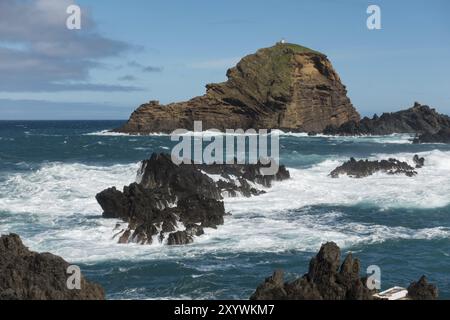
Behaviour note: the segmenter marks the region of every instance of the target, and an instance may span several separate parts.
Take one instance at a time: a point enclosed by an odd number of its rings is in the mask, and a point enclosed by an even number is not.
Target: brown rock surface
[[[272,47],[265,48],[245,57],[234,67],[228,70],[226,83],[208,84],[206,94],[184,102],[162,105],[157,101],[151,101],[135,110],[127,123],[116,131],[120,132],[144,134],[155,132],[169,133],[178,128],[193,130],[193,122],[200,119],[203,123],[203,130],[214,128],[221,130],[240,128],[244,129],[255,128],[279,129],[295,131],[320,132],[328,126],[338,126],[350,120],[358,121],[360,117],[347,96],[347,92],[338,75],[325,55],[299,45],[279,43]]]

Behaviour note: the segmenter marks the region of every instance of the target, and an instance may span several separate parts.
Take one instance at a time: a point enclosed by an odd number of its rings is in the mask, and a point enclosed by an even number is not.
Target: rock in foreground
[[[249,298],[252,300],[372,300],[377,299],[373,296],[377,290],[370,290],[366,284],[367,278],[360,277],[360,261],[353,257],[351,253],[348,254],[340,266],[340,248],[333,242],[329,242],[321,246],[319,253],[315,257],[311,259],[308,273],[297,279],[291,282],[284,282],[283,271],[279,270],[275,271],[273,275],[265,280],[256,290],[254,294]],[[422,276],[418,282],[413,282],[408,288],[407,300],[433,300],[438,298],[438,290],[436,286],[428,283],[426,277]]]
[[[157,241],[166,243],[170,245],[187,244],[193,242],[195,236],[201,236],[204,232],[204,228],[215,228],[224,223],[225,210],[222,198],[223,193],[233,197],[239,194],[247,197],[263,193],[262,187],[269,187],[273,181],[288,179],[289,173],[284,166],[280,166],[278,174],[270,176],[260,175],[261,164],[247,165],[222,165],[216,164],[210,165],[174,164],[169,154],[153,154],[149,160],[143,160],[137,182],[124,187],[122,192],[113,187],[105,190],[97,194],[96,198],[103,210],[103,217],[120,219],[129,224],[124,228],[118,224],[116,235],[121,243],[135,242],[142,244],[150,244]],[[214,175],[214,181],[208,174]]]
[[[414,300],[434,300],[438,298],[438,289],[435,285],[428,283],[427,277],[423,276],[418,280],[420,281],[416,282],[412,282],[408,288],[408,297]]]
[[[302,277],[291,282],[284,282],[282,271],[277,271],[256,289],[255,293],[251,296],[250,300],[371,300],[374,292],[368,289],[365,283],[365,279],[359,277],[360,263],[358,259],[354,259],[351,253],[347,255],[341,266],[340,263],[340,257],[341,253],[339,248],[334,242],[330,242],[323,245],[317,255],[310,262],[308,273]]]
[[[377,172],[383,172],[389,174],[403,174],[409,177],[416,175],[417,173],[412,166],[405,162],[402,162],[396,159],[381,160],[381,161],[376,160],[372,161],[367,160],[360,160],[358,161],[353,158],[351,159],[335,169],[329,174],[333,178],[337,178],[341,175],[347,175],[351,177],[357,178],[361,178],[369,176]],[[417,168],[422,167],[425,159],[416,157],[414,159]]]
[[[435,133],[441,130],[450,128],[450,117],[446,115],[440,114],[435,110],[426,105],[422,105],[416,102],[412,108],[392,113],[384,113],[379,117],[375,115],[372,119],[366,117],[360,120],[351,120],[339,126],[330,125],[324,130],[324,134],[335,135],[388,135],[396,133]]]
[[[228,79],[225,83],[208,84],[205,95],[183,102],[160,105],[158,101],[151,101],[135,110],[126,124],[114,131],[137,134],[146,134],[156,132],[170,133],[176,129],[193,130],[193,121],[202,121],[204,130],[215,128],[223,131],[227,129],[279,129],[291,131],[320,132],[328,125],[337,127],[350,120],[359,121],[359,115],[351,103],[345,87],[325,55],[299,45],[278,43],[274,46],[258,50],[255,54],[247,55],[234,67],[228,70],[227,75]]]
[[[74,289],[70,291],[67,287],[67,280],[70,275],[66,273],[69,265],[66,261],[59,257],[48,253],[38,253],[30,251],[23,244],[19,236],[15,234],[0,236],[0,300],[101,300],[105,298],[103,289],[99,285],[89,282],[82,275],[81,280],[81,290]]]

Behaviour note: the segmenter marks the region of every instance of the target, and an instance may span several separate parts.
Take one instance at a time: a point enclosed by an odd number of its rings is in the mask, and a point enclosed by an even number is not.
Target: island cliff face
[[[299,45],[279,43],[272,47],[265,48],[245,57],[234,67],[228,70],[226,82],[206,85],[206,94],[184,102],[162,105],[157,101],[151,101],[135,110],[126,124],[115,131],[127,133],[144,134],[156,132],[169,133],[178,128],[193,130],[193,122],[199,120],[203,121],[203,129],[253,129],[274,128],[292,131],[321,132],[328,126],[338,127],[347,121],[358,121],[360,117],[347,96],[347,92],[338,75],[325,55]]]

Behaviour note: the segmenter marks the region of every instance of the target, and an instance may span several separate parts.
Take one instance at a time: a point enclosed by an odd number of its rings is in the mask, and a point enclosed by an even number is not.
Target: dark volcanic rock
[[[256,184],[267,188],[271,187],[273,181],[282,181],[290,178],[289,172],[283,165],[279,166],[278,172],[274,175],[262,175],[260,172],[261,168],[266,167],[260,163],[256,164],[248,164],[244,165],[240,164],[230,164],[224,165],[220,164],[200,165],[196,165],[196,168],[201,171],[212,175],[216,175],[221,177],[219,181],[217,181],[217,185],[221,192],[233,197],[239,194],[248,197],[254,195],[258,195],[265,192],[252,186],[250,183]]]
[[[413,143],[417,144],[424,143],[450,143],[450,128],[444,128],[446,129],[442,129],[435,133],[427,133],[419,134],[413,141]]]
[[[250,298],[252,300],[371,300],[376,299],[372,296],[378,291],[369,289],[366,284],[367,277],[360,277],[360,261],[353,257],[351,253],[348,254],[340,266],[340,257],[341,253],[339,248],[334,242],[328,242],[322,246],[316,257],[312,258],[309,265],[309,271],[301,277],[291,282],[284,282],[283,270],[276,270],[272,276],[267,278],[256,290]],[[422,276],[418,282],[413,282],[408,288],[408,299],[419,300],[432,300],[438,298],[438,290],[436,286],[428,283],[426,277]]]
[[[156,239],[161,242],[166,240],[169,245],[191,243],[195,237],[204,234],[204,228],[215,228],[224,223],[225,210],[221,195],[225,193],[232,196],[239,194],[246,196],[257,195],[264,192],[257,187],[270,187],[273,181],[289,179],[289,172],[281,165],[277,174],[270,176],[260,174],[260,170],[264,167],[261,163],[250,165],[222,165],[216,164],[208,165],[174,164],[168,154],[153,154],[149,160],[143,161],[138,176],[138,182],[125,186],[122,192],[113,187],[105,190],[97,194],[96,198],[103,210],[103,217],[121,219],[129,225],[125,228],[120,228],[115,235],[120,243],[136,242],[142,244],[150,244]],[[206,174],[214,175],[220,179],[216,182]]]
[[[204,234],[204,232],[203,227],[196,224],[190,224],[186,225],[186,229],[184,231],[180,231],[174,232],[169,234],[168,240],[168,244],[171,245],[179,245],[188,244],[193,242],[194,236],[199,236]]]
[[[30,251],[23,244],[19,236],[14,234],[6,235],[0,237],[0,300],[101,300],[105,298],[103,289],[99,285],[89,282],[82,275],[81,280],[81,289],[68,290],[66,283],[70,275],[66,273],[69,265],[66,261],[59,257],[48,253],[38,253]]]
[[[215,186],[214,182],[211,178],[204,174],[193,165],[186,164],[178,165],[173,163],[169,154],[153,154],[150,159],[143,161],[140,171],[140,179],[139,183],[143,188],[152,189],[159,189],[162,193],[171,195],[180,199],[193,194],[203,195],[204,197],[214,199],[221,199],[220,190]],[[169,199],[172,203],[175,199]]]
[[[419,155],[414,155],[413,160],[416,166],[416,168],[421,168],[423,167],[425,163],[425,159],[422,157],[417,156]]]
[[[422,276],[419,280],[418,282],[412,282],[408,288],[408,297],[414,300],[434,300],[438,298],[438,289],[435,285],[431,284],[429,284],[426,277]]]
[[[160,105],[158,101],[151,101],[135,110],[126,124],[117,130],[119,132],[145,134],[155,132],[169,133],[180,128],[192,130],[194,121],[202,121],[204,130],[213,128],[221,130],[230,129],[270,129],[275,128],[291,131],[320,132],[328,125],[339,126],[345,122],[352,120],[359,121],[359,116],[348,97],[347,92],[338,75],[325,55],[299,45],[279,43],[272,47],[265,48],[245,57],[234,67],[228,70],[226,83],[207,84],[205,95],[183,102]]]
[[[392,113],[384,113],[379,117],[375,115],[372,119],[366,117],[360,120],[353,120],[338,126],[329,125],[322,133],[332,135],[387,135],[395,133],[435,133],[441,130],[450,128],[450,117],[446,115],[440,114],[428,106],[420,104],[416,102],[412,108]]]
[[[400,161],[396,159],[391,159],[378,161],[361,160],[358,161],[353,158],[351,159],[335,169],[330,173],[330,177],[337,178],[341,175],[345,174],[351,177],[358,178],[366,177],[371,175],[377,172],[384,172],[388,174],[404,174],[410,178],[418,173],[408,163]],[[417,159],[419,164],[424,162],[420,160],[422,159]],[[416,165],[417,168],[417,162]]]
[[[205,227],[216,228],[218,225],[223,224],[223,218],[225,211],[222,201],[195,194],[186,195],[180,198],[169,193],[165,193],[158,189],[152,189],[146,188],[140,184],[134,183],[129,186],[125,186],[123,193],[119,194],[122,201],[117,208],[117,212],[109,205],[115,202],[109,197],[117,197],[116,189],[107,189],[97,195],[97,200],[104,210],[106,208],[111,211],[104,211],[104,218],[118,218],[123,220],[128,223],[127,229],[122,229],[116,236],[120,235],[119,242],[122,243],[134,242],[142,244],[150,244],[154,241],[153,237],[158,235],[158,240],[163,241],[166,235],[176,231],[179,223],[184,225],[197,223],[201,229]],[[176,207],[172,206],[174,199],[178,199]],[[216,185],[211,179],[211,189]],[[176,244],[173,241],[169,244]]]
[[[360,263],[358,259],[354,259],[350,253],[340,266],[340,249],[335,243],[330,242],[323,245],[317,255],[310,262],[308,273],[302,277],[291,282],[284,282],[282,271],[277,271],[256,289],[255,293],[251,296],[250,300],[357,300],[372,300],[372,293],[366,286],[363,278],[360,278]]]

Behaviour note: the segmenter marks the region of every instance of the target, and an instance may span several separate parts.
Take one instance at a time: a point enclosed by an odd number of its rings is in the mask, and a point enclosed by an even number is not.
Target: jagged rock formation
[[[120,219],[128,223],[124,229],[119,223],[116,235],[121,243],[136,242],[142,244],[150,244],[154,241],[166,242],[170,245],[191,243],[195,237],[204,234],[204,228],[215,228],[224,223],[225,208],[221,198],[223,194],[234,196],[241,194],[245,196],[257,195],[265,192],[258,187],[270,187],[273,181],[288,179],[289,173],[284,166],[280,166],[277,174],[271,176],[259,174],[262,164],[230,165],[203,165],[185,164],[177,165],[172,162],[170,155],[164,154],[153,154],[151,158],[142,162],[137,182],[123,188],[123,192],[119,191],[114,187],[105,190],[97,194],[96,198],[103,210],[103,217]],[[208,174],[212,175],[217,178],[215,182]]]
[[[368,278],[360,277],[360,261],[353,257],[351,253],[348,254],[340,266],[340,258],[341,254],[340,249],[334,242],[329,242],[321,246],[319,253],[310,261],[308,273],[297,279],[291,282],[285,282],[282,269],[275,271],[271,277],[266,278],[264,282],[259,286],[250,298],[252,300],[374,300],[373,295],[378,291],[369,289],[366,284]],[[408,294],[407,299],[418,300],[433,300],[438,298],[438,290],[436,286],[428,283],[426,277],[422,276],[418,282],[413,282],[408,288]]]
[[[392,113],[383,113],[379,118],[376,114],[372,119],[366,117],[359,121],[355,120],[348,121],[340,126],[329,125],[322,133],[332,135],[387,135],[395,133],[435,133],[441,130],[450,128],[450,117],[446,115],[440,114],[435,110],[426,105],[422,105],[416,102],[412,108]]]
[[[417,156],[419,155],[414,155],[413,160],[414,163],[416,168],[422,168],[425,164],[425,159],[422,157]]]
[[[434,300],[438,298],[438,289],[435,285],[431,284],[429,284],[427,279],[426,276],[422,276],[419,280],[418,282],[412,282],[408,288],[408,297],[414,300]]]
[[[413,141],[413,143],[417,144],[424,143],[450,143],[450,128],[445,128],[447,129],[442,129],[435,133],[424,133],[417,136],[416,137]]]
[[[381,160],[381,161],[376,160],[372,161],[367,160],[360,160],[358,161],[353,158],[351,159],[335,169],[329,174],[333,178],[337,178],[341,175],[345,174],[351,177],[358,178],[366,177],[371,175],[377,172],[384,172],[388,174],[404,174],[409,177],[416,175],[417,173],[412,166],[405,162],[402,162],[396,159]],[[416,168],[420,168],[424,163],[424,159],[415,156],[413,160],[416,164]]]
[[[277,43],[274,47],[265,48],[245,57],[234,67],[227,71],[228,82],[214,84],[208,84],[206,94],[184,102],[160,105],[158,101],[151,101],[135,110],[127,123],[116,131],[125,133],[144,134],[155,132],[169,133],[178,128],[193,130],[193,121],[202,120],[204,130],[213,128],[221,130],[242,128],[247,129],[274,128],[293,131],[320,132],[329,125],[338,126],[348,121],[359,121],[359,115],[346,95],[346,89],[326,56],[320,53],[298,45]]]
[[[19,236],[14,234],[6,235],[0,237],[0,300],[97,300],[105,298],[103,289],[99,285],[92,283],[81,277],[81,290],[76,289],[70,290],[66,287],[68,278],[67,270],[69,263],[59,257],[49,253],[38,253],[30,251],[23,244]]]
[[[347,255],[340,267],[340,257],[341,253],[339,247],[333,242],[323,244],[317,256],[311,259],[308,273],[302,277],[290,282],[284,282],[282,270],[277,271],[256,289],[255,293],[249,298],[252,300],[371,300],[373,293],[369,290],[365,284],[365,279],[360,277],[360,263],[358,259],[354,259],[351,253]]]

